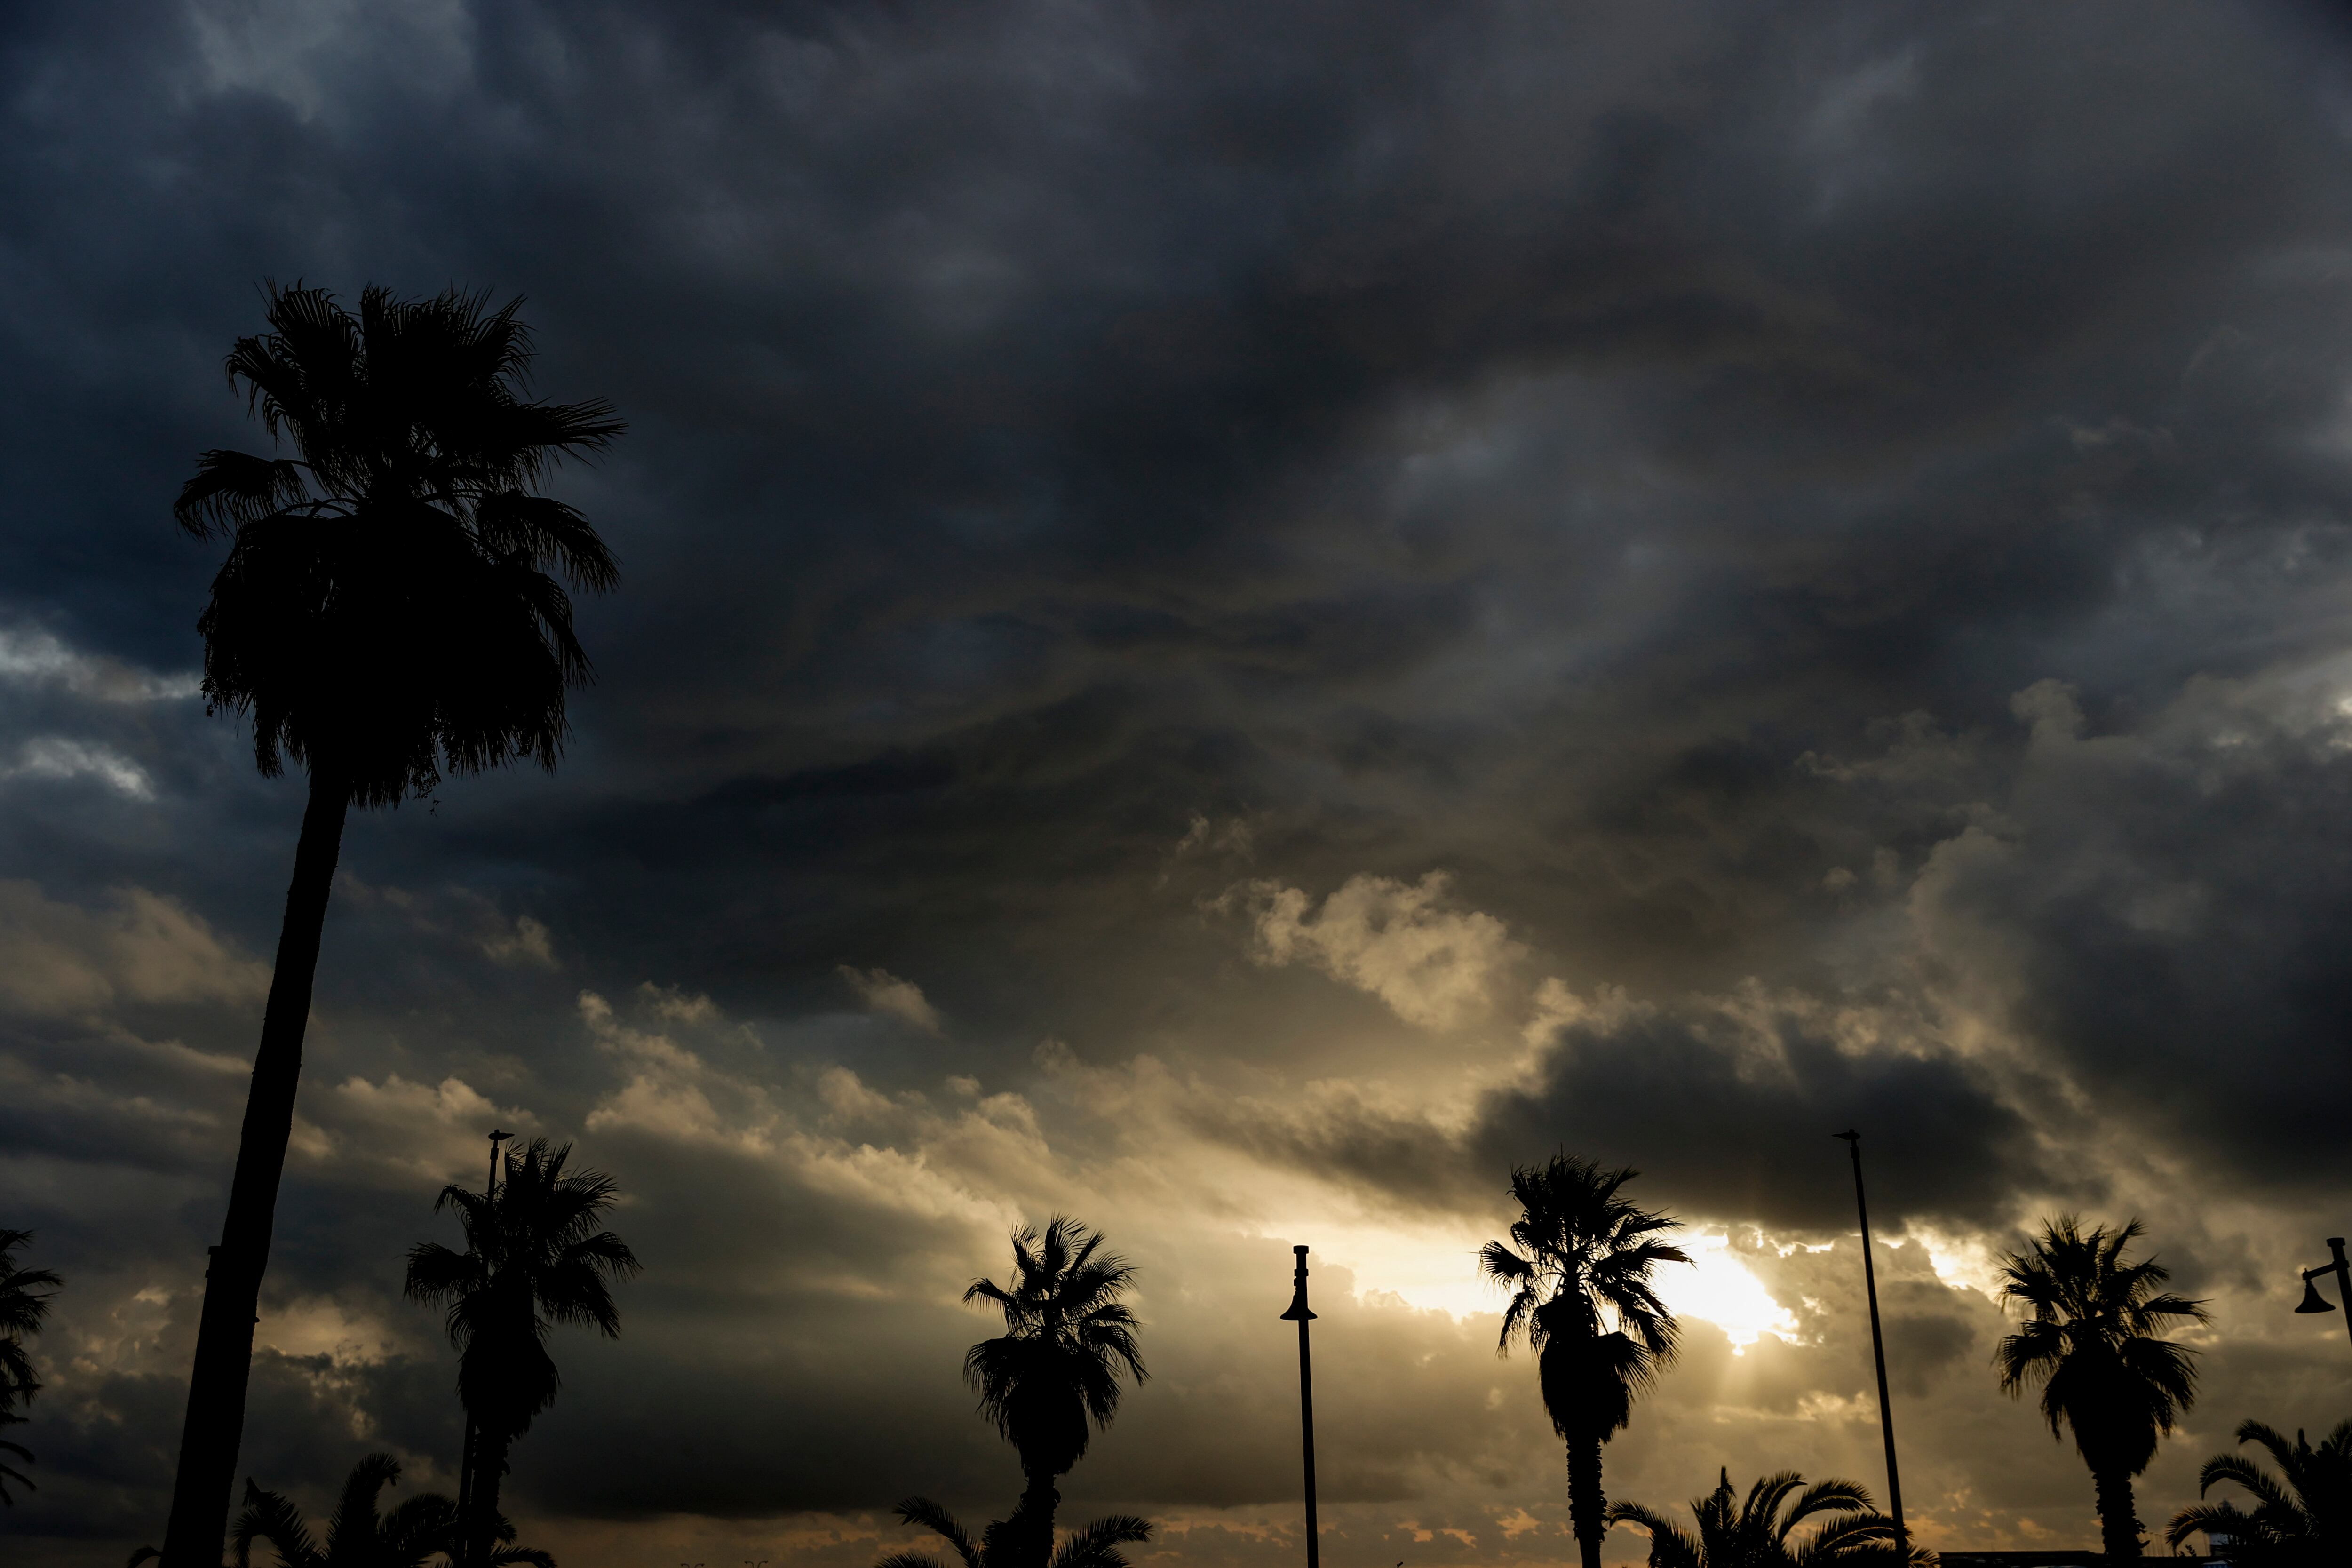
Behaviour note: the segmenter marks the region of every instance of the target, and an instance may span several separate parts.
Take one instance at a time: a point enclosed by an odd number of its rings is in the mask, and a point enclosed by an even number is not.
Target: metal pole
[[[1307,1307],[1307,1245],[1297,1245],[1293,1247],[1296,1258],[1294,1300],[1281,1320],[1297,1321],[1298,1331],[1307,1568],[1319,1568],[1319,1558],[1308,1324],[1316,1316]]]
[[[457,1544],[462,1553],[471,1543],[471,1527],[477,1426],[469,1412],[465,1427],[459,1479],[458,1517],[462,1522]],[[499,1144],[514,1136],[501,1130],[494,1130],[488,1136],[490,1145],[488,1171],[485,1192],[486,1203],[495,1199]],[[457,1560],[461,1564],[467,1560],[460,1555]]]
[[[2345,1237],[2334,1237],[2327,1240],[2333,1258],[2333,1268],[2339,1282],[2339,1300],[2344,1307],[2348,1331],[2352,1331],[2352,1264],[2347,1263]]]
[[[1903,1514],[1891,1406],[1873,1258],[1857,1130],[1833,1135],[1848,1142],[1852,1157],[1861,1231],[1866,1288],[1889,1491],[1890,1511],[1899,1551],[1907,1560],[1909,1542]]]

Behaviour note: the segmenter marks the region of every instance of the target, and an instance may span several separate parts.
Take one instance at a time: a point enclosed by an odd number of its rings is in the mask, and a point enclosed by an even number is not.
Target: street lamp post
[[[1906,1561],[1910,1548],[1903,1513],[1888,1384],[1860,1152],[1858,1130],[1832,1135],[1849,1142],[1855,1185],[1877,1387],[1881,1414],[1891,1518],[1896,1536],[1898,1551]]]
[[[2316,1277],[2330,1273],[2336,1275],[2342,1300],[2352,1306],[2352,1263],[2347,1263],[2345,1237],[2327,1238],[2332,1256],[2331,1263],[2302,1271],[2301,1277],[2305,1286],[2305,1298],[2294,1310],[2299,1313],[2318,1313],[2334,1310],[2334,1305],[2318,1293],[2314,1282]],[[2352,1331],[2352,1310],[2347,1310],[2347,1331]]]
[[[461,1545],[471,1541],[472,1501],[474,1473],[474,1452],[477,1446],[477,1426],[469,1412],[465,1429],[459,1479],[458,1518],[468,1524],[461,1538]],[[495,1199],[499,1145],[515,1135],[502,1130],[495,1130],[488,1135],[490,1146],[488,1170],[485,1192],[486,1202]]]
[[[1318,1530],[1315,1461],[1308,1325],[1317,1315],[1307,1308],[1307,1245],[1294,1246],[1296,1260],[1293,1302],[1281,1319],[1297,1322],[1298,1331],[1307,1568],[1319,1568],[1319,1544]]]

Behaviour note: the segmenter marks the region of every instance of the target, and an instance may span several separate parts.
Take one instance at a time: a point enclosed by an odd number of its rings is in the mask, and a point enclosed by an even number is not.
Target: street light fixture
[[[1295,1257],[1294,1298],[1289,1309],[1281,1315],[1281,1321],[1297,1321],[1298,1328],[1307,1568],[1319,1568],[1319,1544],[1318,1526],[1308,1324],[1318,1316],[1307,1307],[1307,1246],[1298,1245],[1293,1247]]]
[[[2346,1302],[2352,1303],[2352,1262],[2347,1262],[2345,1237],[2327,1238],[2333,1258],[2331,1263],[2302,1271],[2301,1276],[2305,1288],[2304,1300],[2294,1310],[2298,1313],[2309,1314],[2333,1311],[2336,1307],[2316,1290],[2315,1280],[2316,1277],[2332,1273],[2336,1276],[2341,1296]],[[2352,1312],[2347,1312],[2347,1331],[2352,1331]]]

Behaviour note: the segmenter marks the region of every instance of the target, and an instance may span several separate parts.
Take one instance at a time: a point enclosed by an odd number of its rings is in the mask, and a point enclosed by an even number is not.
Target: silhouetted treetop
[[[296,458],[208,449],[179,495],[173,516],[192,534],[233,540],[199,626],[206,641],[204,689],[213,709],[250,716],[260,771],[274,776],[285,759],[335,773],[363,807],[432,790],[445,770],[470,773],[527,756],[552,768],[567,730],[563,691],[592,675],[560,577],[585,592],[607,592],[619,581],[614,557],[577,509],[535,490],[559,462],[603,451],[624,429],[608,404],[526,401],[531,344],[516,300],[491,310],[484,295],[452,291],[410,301],[371,285],[354,315],[321,289],[267,287],[268,332],[237,340],[224,368],[274,440],[292,442]]]

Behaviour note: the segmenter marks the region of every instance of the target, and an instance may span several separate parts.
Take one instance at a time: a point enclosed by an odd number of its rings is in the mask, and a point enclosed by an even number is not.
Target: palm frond
[[[384,1487],[397,1484],[402,1470],[396,1458],[381,1452],[365,1455],[349,1474],[329,1522],[327,1555],[331,1559],[343,1559],[354,1553],[357,1542],[373,1542],[379,1538],[381,1523],[378,1500]]]
[[[260,1489],[249,1478],[246,1484],[243,1509],[233,1526],[230,1539],[236,1568],[251,1568],[251,1552],[256,1542],[265,1542],[275,1551],[283,1568],[321,1568],[325,1560],[297,1508],[284,1495]]]
[[[1780,1526],[1779,1532],[1784,1539],[1791,1527],[1820,1512],[1870,1511],[1874,1507],[1873,1499],[1866,1488],[1856,1482],[1837,1479],[1826,1479],[1804,1489]]]
[[[1651,1537],[1650,1568],[1708,1568],[1701,1540],[1687,1530],[1654,1510],[1637,1503],[1620,1501],[1610,1505],[1603,1518],[1609,1526],[1625,1522],[1643,1531]]]
[[[961,1525],[940,1504],[919,1496],[906,1499],[895,1506],[894,1510],[903,1522],[929,1529],[949,1542],[967,1568],[981,1568],[982,1553]],[[910,1557],[912,1553],[900,1553],[899,1557]]]
[[[1135,1515],[1110,1515],[1087,1525],[1066,1540],[1052,1556],[1049,1568],[1127,1568],[1128,1558],[1117,1549],[1120,1546],[1148,1542],[1154,1528],[1150,1521]]]
[[[29,1490],[40,1489],[30,1479],[4,1462],[0,1464],[0,1506],[14,1507],[15,1500],[9,1493],[6,1484],[12,1481]],[[0,1439],[0,1451],[28,1464],[36,1462],[34,1455],[26,1448],[12,1441]]]

